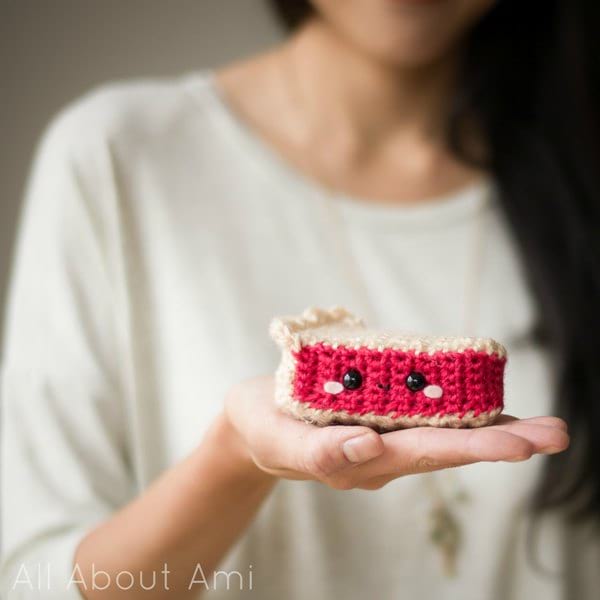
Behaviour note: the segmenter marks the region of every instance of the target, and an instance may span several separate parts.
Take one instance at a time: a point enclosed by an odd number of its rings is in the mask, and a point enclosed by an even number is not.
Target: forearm
[[[239,438],[224,416],[220,416],[199,447],[186,459],[165,473],[143,494],[87,536],[78,547],[75,560],[87,584],[79,586],[86,599],[123,597],[132,598],[164,598],[166,590],[172,598],[186,598],[198,593],[202,586],[188,587],[198,563],[205,573],[212,572],[227,551],[247,526],[274,484],[275,479],[259,470],[247,455]],[[112,586],[105,590],[93,589],[92,571],[106,571],[111,576]],[[114,577],[121,571],[134,574],[135,586],[128,590],[119,589]],[[150,587],[156,575],[156,583],[148,592],[140,587],[140,572],[144,587]],[[122,587],[128,587],[132,579],[122,576]],[[103,577],[100,587],[108,580]],[[165,564],[169,574],[164,574]]]

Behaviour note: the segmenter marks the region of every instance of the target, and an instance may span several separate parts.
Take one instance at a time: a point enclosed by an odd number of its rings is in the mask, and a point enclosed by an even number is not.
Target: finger
[[[569,437],[565,430],[566,424],[560,419],[553,417],[540,417],[524,419],[518,419],[513,416],[508,419],[504,420],[504,424],[496,425],[494,427],[524,438],[533,444],[535,452],[549,454],[564,450],[569,445]],[[360,489],[371,490],[377,490],[398,477],[398,475],[385,474],[361,481],[357,485]],[[468,463],[445,464],[427,470],[435,470],[441,468],[451,468],[468,464]],[[368,472],[364,470],[356,472],[356,476],[368,477]],[[425,465],[420,466],[433,467],[436,465]]]
[[[559,429],[563,431],[568,431],[568,426],[566,422],[562,419],[557,417],[551,416],[536,416],[538,417],[533,417],[517,419],[520,423],[538,424]],[[498,420],[494,424],[498,423]]]
[[[429,429],[429,433],[420,433],[416,430],[404,433],[421,437],[429,435],[433,440],[440,436],[448,437],[453,436],[459,439],[471,440],[470,445],[451,449],[446,457],[423,456],[418,463],[428,469],[458,466],[479,461],[493,461],[502,460],[515,461],[527,459],[534,453],[544,453],[548,454],[562,451],[569,445],[569,437],[566,432],[553,426],[554,424],[561,425],[562,421],[553,417],[542,417],[525,420],[520,420],[509,415],[494,428],[509,435],[493,441],[494,433],[482,429],[465,431]],[[371,430],[361,427],[330,427],[315,430],[309,426],[311,438],[314,444],[312,452],[309,445],[309,467],[304,469],[325,478],[350,466],[369,461],[383,453],[385,446],[378,435],[373,436]]]
[[[500,414],[489,427],[493,427],[497,425],[502,425],[509,422],[518,421],[524,423],[538,424],[553,427],[567,431],[568,429],[567,423],[563,419],[553,416],[540,416],[524,418],[518,418],[512,415],[504,414]]]
[[[362,463],[366,462],[381,454],[384,449],[380,435],[368,427],[333,426],[320,428],[284,417],[281,426],[264,435],[259,449],[255,451],[257,463],[266,471],[277,476],[295,480],[316,479],[340,489],[348,489],[353,486],[348,478],[338,476]],[[295,438],[291,438],[295,429],[297,434]]]
[[[364,464],[381,455],[384,451],[384,445],[381,436],[370,428],[361,426],[330,426],[322,428],[312,428],[301,453],[297,457],[296,467],[300,470],[311,474],[316,478],[340,489],[347,489],[354,486],[347,479],[339,479],[339,475],[360,464]]]
[[[535,450],[532,443],[523,437],[500,429],[486,428],[463,430],[425,428],[413,429],[387,433],[381,436],[385,447],[384,454],[356,468],[355,476],[364,480],[392,474],[398,476],[404,474],[424,472],[483,461],[519,461],[529,459]]]
[[[514,422],[494,427],[499,430],[506,431],[526,439],[532,444],[536,453],[551,454],[563,451],[569,446],[569,436],[567,432],[562,429],[537,423],[537,422],[532,423],[528,421],[514,421]]]

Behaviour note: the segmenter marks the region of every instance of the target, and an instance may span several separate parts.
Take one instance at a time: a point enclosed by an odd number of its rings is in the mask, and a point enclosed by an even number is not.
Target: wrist
[[[262,470],[257,466],[243,438],[231,422],[226,413],[222,412],[217,417],[207,433],[202,445],[211,448],[211,452],[217,453],[223,460],[223,467],[238,478],[251,484],[262,485],[272,485],[277,478]]]

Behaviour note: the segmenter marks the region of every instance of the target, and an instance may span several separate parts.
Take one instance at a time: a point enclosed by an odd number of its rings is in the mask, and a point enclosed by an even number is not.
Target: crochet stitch
[[[318,425],[339,424],[363,424],[382,431],[417,426],[462,427],[478,427],[492,422],[503,409],[503,376],[507,353],[502,345],[491,339],[460,337],[438,337],[388,333],[367,329],[361,320],[343,308],[336,307],[329,310],[310,308],[298,317],[280,317],[272,320],[269,333],[282,350],[282,359],[276,374],[276,401],[283,410],[295,417]]]

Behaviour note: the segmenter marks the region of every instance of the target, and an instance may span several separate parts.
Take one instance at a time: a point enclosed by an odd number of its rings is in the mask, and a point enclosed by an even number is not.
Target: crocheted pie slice
[[[506,349],[493,339],[462,337],[442,337],[396,334],[368,329],[360,320],[345,309],[336,307],[329,310],[309,308],[301,316],[276,318],[271,322],[270,334],[282,350],[282,359],[276,374],[276,401],[284,411],[295,417],[318,425],[339,424],[362,424],[382,431],[418,426],[457,427],[478,427],[491,423],[503,409],[503,378],[506,361]]]

